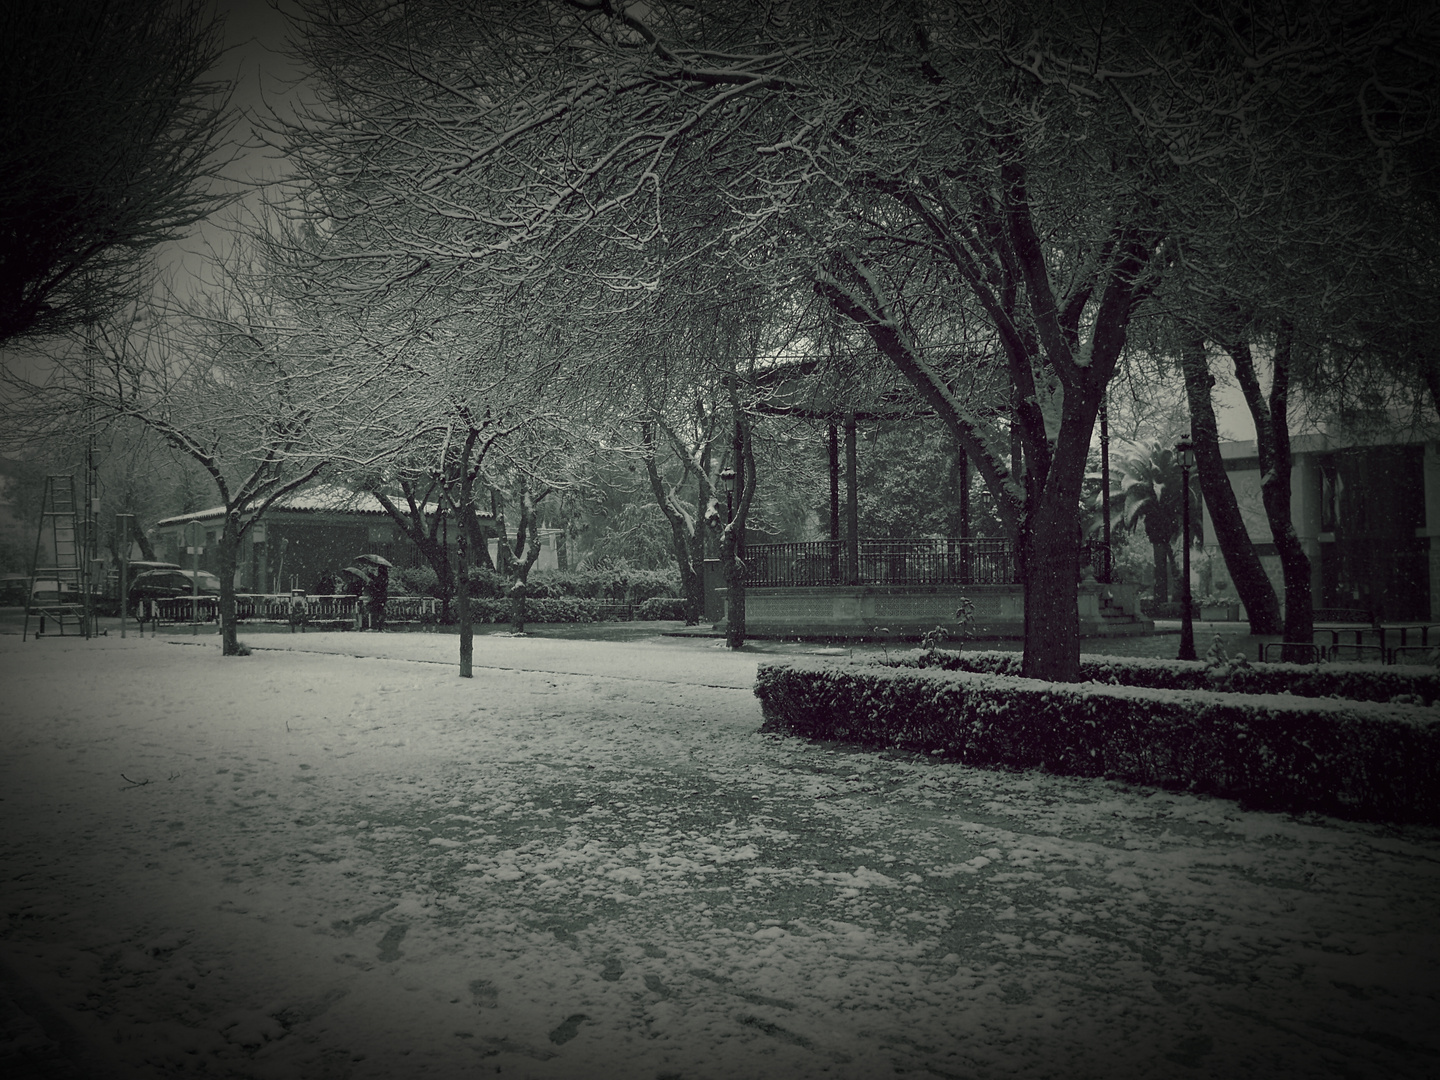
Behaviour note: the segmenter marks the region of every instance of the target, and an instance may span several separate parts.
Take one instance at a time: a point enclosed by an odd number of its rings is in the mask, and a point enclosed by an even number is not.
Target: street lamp
[[[1182,523],[1182,593],[1181,636],[1178,656],[1180,660],[1198,660],[1195,647],[1192,613],[1190,542],[1190,508],[1189,471],[1193,461],[1193,446],[1187,434],[1175,446],[1181,473]]]
[[[732,469],[724,469],[718,475],[724,486],[727,502],[727,524],[733,522],[733,494],[736,472]]]

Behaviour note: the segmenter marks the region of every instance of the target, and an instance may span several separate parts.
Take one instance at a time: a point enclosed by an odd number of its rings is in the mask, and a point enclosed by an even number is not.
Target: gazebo
[[[859,536],[857,446],[860,424],[923,420],[935,414],[917,406],[907,387],[856,386],[857,379],[814,378],[827,361],[809,360],[769,369],[760,380],[766,392],[758,411],[826,423],[829,473],[829,539],[745,546],[746,632],[767,637],[914,637],[940,627],[960,633],[963,609],[965,638],[1018,638],[1024,636],[1023,587],[1014,543],[1010,538],[970,536],[968,463],[962,463],[960,536],[868,539]],[[1102,637],[1152,633],[1154,622],[1139,611],[1137,586],[1097,582],[1103,543],[1087,542],[1080,561],[1092,571],[1077,583],[1081,636]],[[720,610],[716,629],[724,627],[727,615]],[[723,602],[724,588],[715,590]]]

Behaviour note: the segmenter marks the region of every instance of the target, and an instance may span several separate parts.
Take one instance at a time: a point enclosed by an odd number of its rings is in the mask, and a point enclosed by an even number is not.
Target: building
[[[283,593],[298,588],[312,594],[335,591],[334,577],[360,554],[379,554],[399,568],[427,565],[426,560],[373,495],[356,493],[335,485],[311,485],[280,500],[242,538],[236,569],[236,587],[240,592]],[[221,506],[158,521],[153,535],[156,559],[175,562],[188,569],[197,561],[200,568],[214,572],[217,565],[217,543],[225,516]],[[535,569],[553,569],[557,565],[555,529],[541,530],[542,552]],[[489,538],[492,562],[496,556],[497,539]],[[489,520],[489,513],[481,513],[482,522]],[[198,556],[188,549],[201,547]],[[450,544],[453,559],[455,545],[452,537]]]
[[[1292,437],[1291,520],[1311,565],[1311,597],[1316,608],[1362,608],[1387,621],[1440,622],[1440,432],[1414,429],[1366,438],[1340,438],[1327,434],[1309,434]],[[1255,441],[1221,443],[1221,454],[1249,534],[1282,601],[1284,576],[1260,495],[1261,474]],[[1206,508],[1205,533],[1209,580],[1196,583],[1200,592],[1232,592]]]

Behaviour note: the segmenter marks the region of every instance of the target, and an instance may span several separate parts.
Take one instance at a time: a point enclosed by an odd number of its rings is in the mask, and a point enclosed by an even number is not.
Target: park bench
[[[1440,633],[1436,634],[1436,642],[1430,642],[1432,629],[1440,632],[1440,625],[1423,623],[1385,626],[1372,611],[1360,608],[1322,607],[1313,611],[1313,637],[1319,640],[1310,647],[1314,661],[1351,659],[1360,660],[1373,659],[1381,663],[1393,664],[1411,660],[1431,661],[1440,645]],[[1285,649],[1281,642],[1269,642],[1261,646],[1261,660],[1268,660],[1272,651],[1283,653]],[[1398,645],[1390,645],[1398,635]]]

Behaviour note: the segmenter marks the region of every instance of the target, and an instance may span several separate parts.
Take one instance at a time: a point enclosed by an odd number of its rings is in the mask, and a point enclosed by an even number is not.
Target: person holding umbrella
[[[356,557],[353,572],[359,571],[361,578],[361,605],[365,610],[365,621],[371,629],[382,631],[385,627],[385,618],[388,595],[388,574],[393,564],[378,554],[365,554]]]

